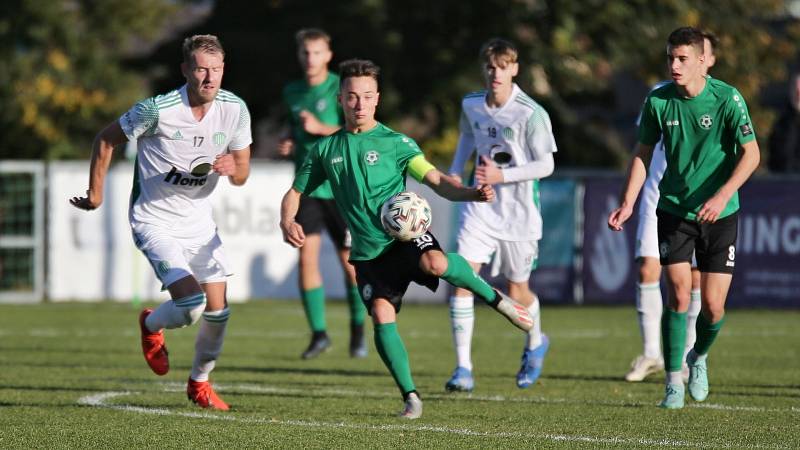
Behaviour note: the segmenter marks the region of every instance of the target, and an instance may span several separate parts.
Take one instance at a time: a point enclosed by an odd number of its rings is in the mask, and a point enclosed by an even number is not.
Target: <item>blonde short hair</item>
[[[518,50],[511,42],[500,38],[493,38],[486,42],[482,47],[480,51],[480,58],[482,63],[496,63],[499,65],[504,66],[508,64],[516,63],[518,60]]]
[[[184,62],[190,62],[193,52],[198,51],[209,53],[216,53],[221,54],[224,60],[225,52],[221,43],[217,37],[213,35],[195,35],[187,38],[183,42],[182,49]]]

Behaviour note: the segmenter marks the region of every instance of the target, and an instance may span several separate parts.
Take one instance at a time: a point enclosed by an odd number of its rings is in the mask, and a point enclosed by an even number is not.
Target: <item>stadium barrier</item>
[[[36,238],[26,242],[31,249],[44,247],[46,258],[35,259],[21,270],[1,272],[12,260],[5,252],[0,263],[0,301],[21,297],[19,292],[8,298],[9,286],[21,286],[11,278],[45,279],[37,292],[33,280],[22,288],[28,299],[58,301],[124,301],[167,298],[146,260],[132,243],[127,215],[133,168],[130,162],[115,163],[107,178],[105,203],[101,209],[89,213],[77,210],[67,203],[69,197],[83,193],[88,175],[87,162],[55,162],[48,165],[36,161],[33,181],[28,184],[32,193],[47,180],[47,209],[28,228],[43,227],[46,242],[36,247]],[[632,258],[636,226],[636,213],[622,234],[609,231],[605,224],[609,212],[615,205],[624,180],[618,172],[560,172],[540,184],[545,233],[540,245],[539,267],[530,282],[544,302],[599,304],[633,303],[636,266]],[[281,197],[292,181],[293,165],[281,162],[255,161],[247,185],[235,188],[222,179],[212,199],[215,217],[235,275],[229,279],[229,295],[232,302],[266,298],[297,299],[297,251],[284,243],[278,225]],[[798,178],[755,178],[741,189],[740,231],[736,259],[737,268],[729,299],[730,306],[777,307],[800,307],[800,205],[790,197],[798,183]],[[445,248],[454,250],[459,207],[440,198],[426,187],[409,180],[409,188],[428,198],[434,212],[433,231]],[[322,267],[326,288],[332,297],[344,298],[344,281],[333,246],[327,238],[323,240]],[[408,301],[444,302],[450,290],[445,282],[434,294],[413,284],[406,297]],[[22,241],[8,238],[5,233],[12,218],[0,215],[0,252],[9,241],[19,246]],[[27,214],[37,218],[33,201]]]

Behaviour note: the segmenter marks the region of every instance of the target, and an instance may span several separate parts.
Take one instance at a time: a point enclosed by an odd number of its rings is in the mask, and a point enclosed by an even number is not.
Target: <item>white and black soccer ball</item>
[[[409,241],[419,237],[426,233],[432,222],[432,213],[428,202],[416,193],[408,191],[403,191],[389,198],[383,205],[381,211],[381,220],[384,230],[392,237],[401,241]]]

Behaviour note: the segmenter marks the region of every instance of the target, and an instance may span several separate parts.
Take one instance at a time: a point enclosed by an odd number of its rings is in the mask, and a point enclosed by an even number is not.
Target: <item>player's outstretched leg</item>
[[[457,253],[446,253],[447,267],[441,278],[454,286],[466,289],[477,295],[508,319],[514,325],[526,332],[532,328],[533,323],[529,313],[525,307],[504,294],[494,289],[482,278],[475,273],[467,261]]]
[[[140,313],[139,320],[141,335],[141,342],[143,354],[146,361],[151,370],[158,375],[165,375],[169,370],[169,363],[168,352],[165,343],[163,329],[157,332],[153,332],[149,330],[145,323],[147,318],[154,310],[147,308]]]

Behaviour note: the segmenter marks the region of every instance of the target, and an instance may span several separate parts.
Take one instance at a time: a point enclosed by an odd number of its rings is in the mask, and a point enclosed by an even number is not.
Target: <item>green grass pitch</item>
[[[370,356],[362,361],[348,358],[347,310],[343,302],[328,303],[328,325],[335,347],[317,359],[303,362],[299,356],[309,340],[300,302],[257,301],[233,305],[224,351],[212,378],[221,396],[233,407],[230,412],[209,412],[189,403],[184,393],[192,358],[195,328],[166,331],[172,369],[162,378],[150,373],[139,351],[138,311],[127,304],[50,304],[30,306],[0,305],[0,448],[320,448],[761,448],[798,448],[800,437],[800,311],[732,310],[709,358],[711,394],[702,405],[688,399],[684,410],[666,411],[655,407],[663,392],[661,374],[641,383],[625,383],[621,378],[641,346],[633,306],[611,308],[542,306],[543,329],[552,339],[542,378],[530,389],[518,390],[514,381],[524,336],[487,307],[477,307],[473,352],[477,389],[471,394],[446,394],[443,388],[454,362],[446,305],[404,305],[398,323],[410,355],[412,370],[424,403],[424,416],[418,421],[404,421],[394,417],[403,405],[394,383],[375,352],[369,331]]]

